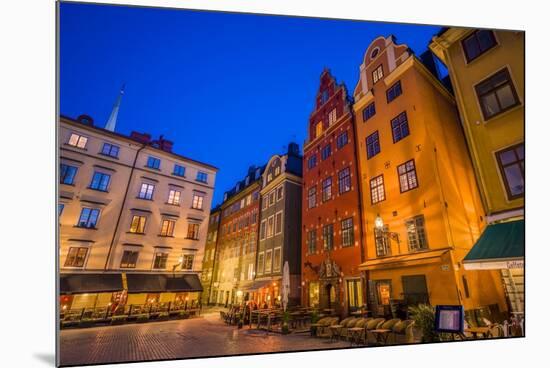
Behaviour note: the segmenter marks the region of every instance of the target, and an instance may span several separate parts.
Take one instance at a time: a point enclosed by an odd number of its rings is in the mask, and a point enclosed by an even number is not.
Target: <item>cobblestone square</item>
[[[331,342],[327,339],[312,338],[307,334],[297,334],[283,335],[250,329],[246,326],[239,330],[234,326],[225,325],[214,312],[199,317],[185,320],[87,328],[61,331],[60,339],[61,365],[72,365],[110,363],[133,361],[144,361],[164,359],[175,359],[269,352],[276,352],[327,349],[349,347],[349,343],[338,341]]]

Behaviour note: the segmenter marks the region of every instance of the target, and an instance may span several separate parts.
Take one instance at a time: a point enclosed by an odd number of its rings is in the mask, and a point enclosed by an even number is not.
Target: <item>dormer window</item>
[[[245,185],[248,186],[250,181],[250,178],[248,177],[246,177],[245,181]]]
[[[328,115],[329,125],[331,125],[335,123],[337,119],[337,112],[335,107]]]
[[[377,83],[377,82],[383,78],[383,67],[384,66],[380,65],[373,71],[372,75],[373,79],[373,84]]]

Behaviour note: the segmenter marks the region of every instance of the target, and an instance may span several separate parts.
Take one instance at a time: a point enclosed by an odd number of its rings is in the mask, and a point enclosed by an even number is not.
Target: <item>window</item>
[[[383,230],[378,230],[380,229],[375,228],[374,233],[375,237],[376,255],[379,257],[387,256],[391,255],[391,251],[389,235],[389,226],[385,225]]]
[[[508,69],[505,68],[475,86],[476,92],[485,121],[520,104],[517,94],[512,82]]]
[[[65,204],[61,203],[58,206],[58,216],[62,216],[61,215],[64,209]]]
[[[138,193],[138,198],[142,199],[151,200],[152,200],[154,189],[154,185],[145,183],[142,183],[139,194]]]
[[[366,138],[367,152],[367,159],[369,159],[373,157],[381,151],[380,147],[379,136],[378,131],[376,131],[370,135]]]
[[[374,85],[376,83],[383,78],[383,67],[384,66],[380,65],[372,72],[373,82]]]
[[[160,236],[171,237],[173,236],[174,229],[175,225],[175,221],[174,220],[164,219],[162,222]]]
[[[351,183],[350,168],[348,167],[343,169],[338,173],[338,178],[339,194],[342,194],[347,192],[351,190]]]
[[[489,30],[477,30],[469,36],[462,41],[462,46],[468,63],[472,61],[484,53],[492,48],[497,45],[495,37],[493,32]]]
[[[97,223],[99,215],[99,209],[88,208],[84,207],[81,212],[77,226],[79,227],[88,228],[96,228]]]
[[[420,215],[406,221],[405,226],[406,224],[407,236],[408,240],[409,248],[412,251],[420,250],[428,248],[425,232],[424,220],[424,216]]]
[[[462,278],[465,295],[465,298],[469,298],[470,296],[469,288],[467,280],[465,275],[463,275]]]
[[[280,234],[282,231],[282,223],[283,221],[282,212],[278,212],[275,216],[275,234]]]
[[[145,227],[146,223],[146,217],[144,216],[134,215],[132,219],[130,230],[131,233],[134,233],[143,234],[144,232]]]
[[[331,145],[329,144],[325,146],[324,146],[321,151],[321,158],[322,160],[326,160],[327,158],[331,156]]]
[[[409,135],[409,130],[406,112],[402,112],[396,117],[391,120],[391,124],[393,139],[393,143],[397,142]]]
[[[251,232],[249,238],[249,253],[254,252],[255,248],[256,240],[256,236],[255,232]]]
[[[307,242],[308,254],[314,254],[316,251],[316,230],[309,230],[307,234]]]
[[[84,265],[88,250],[88,248],[84,247],[70,247],[68,253],[65,263],[65,267],[83,267]]]
[[[72,133],[69,139],[68,144],[68,145],[79,148],[84,149],[87,143],[88,138],[75,133]]]
[[[418,184],[416,172],[414,160],[410,160],[399,166],[398,165],[397,169],[399,177],[400,189],[401,193],[411,190],[418,187]]]
[[[275,193],[274,191],[269,194],[269,206],[271,206],[275,204]]]
[[[376,103],[372,102],[363,110],[363,120],[364,122],[371,118],[375,115],[376,111],[375,110],[375,104]]]
[[[170,204],[175,205],[179,205],[180,203],[181,192],[177,190],[172,189],[169,191],[169,195],[167,203]]]
[[[354,235],[353,222],[353,218],[348,218],[341,221],[342,239],[342,246],[345,247],[352,246],[354,243]]]
[[[362,284],[360,279],[353,280],[347,280],[348,303],[349,309],[356,309],[360,308],[364,305],[363,300]]]
[[[195,209],[202,209],[203,207],[204,195],[198,193],[194,193],[193,195],[192,208]]]
[[[268,238],[273,236],[274,232],[274,216],[270,216],[268,219],[267,224],[267,236]]]
[[[190,239],[198,240],[199,238],[199,230],[200,224],[196,223],[189,223],[188,225],[187,238]]]
[[[402,94],[402,89],[400,81],[399,81],[392,85],[386,92],[387,98],[387,102],[389,103]]]
[[[318,155],[314,154],[310,156],[308,160],[308,169],[310,169],[314,168],[317,164],[317,156]]]
[[[337,119],[337,113],[336,108],[335,108],[331,110],[328,116],[329,126],[335,123]]]
[[[348,142],[348,136],[347,131],[345,131],[337,136],[337,148],[340,149],[344,147]]]
[[[280,186],[276,189],[276,200],[279,201],[283,198],[283,192],[284,188],[282,185]]]
[[[251,263],[248,265],[247,280],[253,280],[254,274],[254,265],[255,264]]]
[[[324,179],[322,183],[322,201],[325,202],[331,199],[332,195],[332,190],[331,192],[332,184],[332,177],[327,177],[329,178]]]
[[[114,145],[109,143],[104,143],[101,152],[101,154],[117,158],[119,154],[119,146]]]
[[[281,267],[281,249],[282,248],[278,247],[273,250],[273,271],[276,272],[280,271]]]
[[[60,183],[64,184],[73,185],[77,170],[77,167],[72,166],[64,164],[60,164]]]
[[[136,266],[139,253],[140,252],[136,251],[125,250],[122,257],[121,261],[120,268],[135,268]]]
[[[107,191],[108,186],[110,181],[110,175],[104,173],[98,172],[94,172],[91,183],[89,188],[92,189],[100,191]]]
[[[155,269],[165,269],[168,257],[168,253],[156,253],[155,255],[153,267]]]
[[[328,90],[323,90],[321,96],[321,104],[323,104],[327,102],[329,98],[329,94]]]
[[[192,254],[184,254],[182,258],[182,269],[185,270],[191,270],[193,269],[194,255]]]
[[[371,204],[375,204],[377,203],[385,200],[385,193],[383,175],[378,175],[380,176],[375,177],[370,180],[371,203]]]
[[[269,204],[269,197],[268,195],[264,195],[263,197],[262,195],[262,209],[267,209]]]
[[[266,232],[267,220],[263,220],[261,223],[260,230],[260,239],[262,240],[266,238]]]
[[[500,151],[496,153],[498,163],[505,186],[508,198],[511,200],[524,196],[524,143],[520,144],[516,145]]]
[[[333,249],[333,224],[328,224],[323,227],[323,246],[325,250],[329,250]]]
[[[252,215],[251,223],[254,224],[256,224],[257,220],[257,214],[255,211]]]
[[[173,175],[180,176],[180,177],[184,177],[185,175],[185,167],[177,164],[174,165],[174,170]]]
[[[149,155],[146,166],[150,168],[157,169],[159,169],[161,160],[155,157]]]
[[[261,251],[258,255],[258,264],[257,273],[259,274],[263,274],[264,270],[264,253],[262,252]]]
[[[316,206],[316,186],[309,188],[308,193],[308,208],[312,208]]]
[[[204,172],[200,171],[197,174],[196,181],[202,182],[203,183],[207,183],[208,179],[208,174]]]
[[[267,250],[266,252],[265,269],[265,273],[270,273],[272,269],[272,252],[271,250]]]
[[[315,137],[319,137],[322,133],[323,131],[323,127],[322,120],[315,125]]]

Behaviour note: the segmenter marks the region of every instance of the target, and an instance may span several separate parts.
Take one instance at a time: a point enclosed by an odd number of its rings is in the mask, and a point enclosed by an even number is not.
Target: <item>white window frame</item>
[[[273,252],[271,249],[267,249],[265,253],[265,260],[264,273],[271,273],[273,272],[272,265],[273,256]],[[268,269],[268,265],[269,263],[269,267]]]
[[[283,216],[283,210],[279,211],[275,214],[274,227],[274,234],[277,235],[282,233],[283,231],[283,221],[284,223]],[[277,217],[280,213],[280,221],[281,223],[280,230],[281,231],[277,232]]]
[[[173,189],[169,189],[169,193],[167,203],[173,205],[179,206],[181,202],[181,191],[179,190]]]
[[[205,196],[204,194],[196,192],[193,192],[192,207],[190,208],[195,209],[202,210],[203,208]],[[197,201],[196,199],[197,197]]]
[[[272,270],[273,272],[277,272],[281,271],[282,255],[282,249],[280,246],[273,249],[273,265]],[[275,258],[276,260],[275,254],[277,250],[279,253],[279,262],[277,263],[275,263]]]
[[[274,236],[275,224],[275,222],[274,215],[272,215],[268,217],[267,221],[266,238],[270,238]],[[270,224],[269,226],[270,220],[272,225],[271,231],[271,235],[269,229]]]
[[[266,239],[267,231],[267,219],[265,219],[261,221],[260,226],[260,240],[262,240]],[[262,227],[264,226],[265,223],[264,231],[262,231]]]
[[[86,136],[82,135],[78,133],[72,132],[67,143],[69,145],[76,148],[85,149],[88,141],[90,139]],[[77,137],[74,140],[73,137]]]
[[[277,202],[283,199],[284,195],[284,185],[282,185],[277,188],[276,189],[276,200]],[[279,189],[281,194],[279,197]]]

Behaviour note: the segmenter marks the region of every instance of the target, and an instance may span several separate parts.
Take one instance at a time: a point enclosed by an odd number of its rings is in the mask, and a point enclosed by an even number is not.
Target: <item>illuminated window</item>
[[[196,223],[189,223],[188,226],[187,238],[190,239],[198,240],[199,238],[199,232],[200,224]]]
[[[337,112],[336,108],[335,108],[331,110],[328,116],[329,126],[335,123],[337,119]]]
[[[260,239],[262,240],[266,238],[267,222],[267,220],[262,220],[260,228]]]
[[[353,222],[353,218],[348,218],[341,221],[342,239],[342,246],[345,247],[352,246],[354,243],[354,235]]]
[[[383,67],[384,66],[380,65],[372,72],[373,82],[374,85],[376,83],[383,78]]]
[[[151,200],[152,200],[154,189],[154,185],[146,183],[142,183],[139,194],[138,193],[138,198],[142,199]]]
[[[99,172],[94,172],[91,183],[89,188],[92,189],[100,191],[107,191],[111,176],[107,174]]]
[[[134,215],[132,219],[130,230],[131,233],[134,233],[143,234],[144,232],[146,221],[146,217],[144,216]]]
[[[64,164],[60,164],[60,183],[70,185],[74,184],[74,179],[76,175],[78,169],[76,167]]]
[[[329,250],[333,249],[333,232],[334,234],[333,228],[333,224],[330,224],[323,226],[323,246],[325,250]]]
[[[416,173],[415,164],[414,160],[410,160],[397,167],[398,175],[399,175],[400,189],[401,193],[411,190],[418,187],[418,182]]]
[[[177,205],[181,204],[180,203],[180,200],[181,192],[177,190],[173,190],[173,189],[169,191],[168,204]]]
[[[68,144],[68,145],[79,148],[84,149],[87,143],[88,138],[75,133],[72,133],[69,139]]]
[[[366,138],[367,154],[367,159],[369,159],[373,157],[380,152],[381,148],[380,149],[380,144],[378,131],[376,131],[370,135]]]
[[[78,223],[77,224],[78,227],[89,228],[96,228],[100,210],[98,209],[92,208],[88,208],[84,207],[81,212]]]
[[[283,189],[284,189],[282,185],[278,187],[276,191],[276,197],[277,201],[280,201],[283,197]]]
[[[272,269],[272,250],[267,250],[266,252],[265,269],[264,273],[270,273]]]
[[[267,236],[268,238],[273,236],[274,232],[274,216],[270,216],[268,219],[267,224]]]
[[[70,247],[68,253],[65,263],[65,267],[83,267],[85,262],[86,257],[88,250],[88,248],[84,247]]]
[[[385,193],[383,175],[378,175],[380,176],[375,177],[370,180],[371,203],[371,204],[375,204],[384,200],[385,200]]]
[[[125,250],[122,256],[120,267],[121,268],[135,268],[136,266],[139,253],[140,252],[136,251]]]
[[[320,137],[323,132],[323,127],[322,120],[315,125],[315,137]]]
[[[119,154],[119,146],[114,145],[109,143],[104,143],[101,152],[101,154],[117,158]]]
[[[374,233],[375,239],[376,255],[379,257],[387,256],[391,255],[391,251],[389,235],[389,229],[388,225],[384,225],[384,227],[382,230],[375,228]]]
[[[390,304],[391,294],[391,281],[387,280],[388,281],[376,281],[376,288],[377,294],[378,304],[383,305],[388,305]]]
[[[192,208],[195,209],[202,209],[203,207],[204,195],[198,193],[194,193],[193,195]]]
[[[274,175],[276,176],[280,174],[280,170],[281,170],[280,166],[278,166],[275,168]]]
[[[193,269],[194,255],[192,254],[185,254],[183,255],[182,268],[184,270],[191,270]]]
[[[146,166],[149,168],[157,169],[161,168],[160,167],[161,160],[155,157],[149,155]]]
[[[269,195],[269,205],[271,206],[275,204],[275,193],[273,190]]]
[[[155,269],[165,269],[166,267],[168,257],[168,253],[156,253],[155,256],[153,267]]]
[[[162,222],[160,236],[164,236],[169,237],[173,236],[175,224],[175,222],[174,220],[164,219]]]
[[[258,255],[258,261],[257,274],[261,274],[260,275],[264,273],[264,253],[262,252],[261,251]]]
[[[281,267],[281,247],[278,247],[273,250],[273,271],[276,272],[280,271]]]

